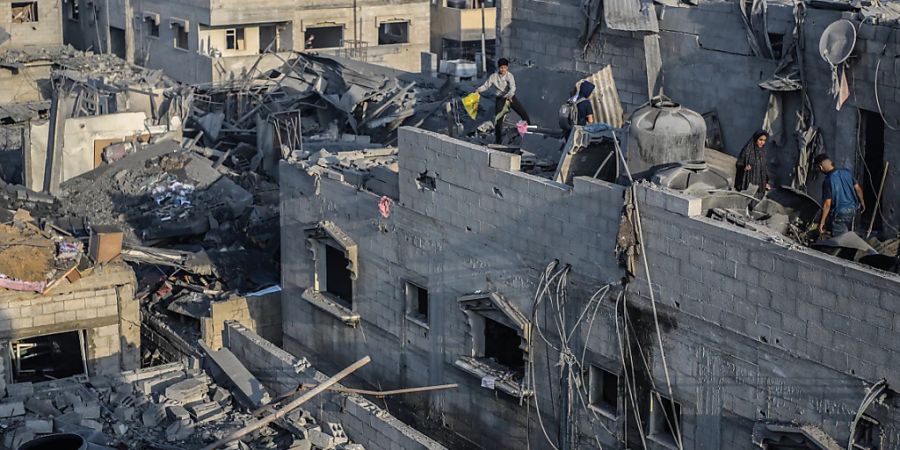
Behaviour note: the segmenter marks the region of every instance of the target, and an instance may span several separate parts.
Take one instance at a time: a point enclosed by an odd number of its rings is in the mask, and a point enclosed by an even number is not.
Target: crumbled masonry
[[[0,450],[81,449],[185,450],[706,449],[900,449],[900,2],[828,0],[446,0],[366,0],[349,6],[306,1],[18,0],[0,5]]]

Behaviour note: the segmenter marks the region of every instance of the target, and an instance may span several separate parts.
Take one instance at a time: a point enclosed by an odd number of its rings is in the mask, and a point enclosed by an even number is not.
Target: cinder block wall
[[[280,293],[274,293],[261,296],[251,297],[238,297],[223,301],[212,302],[210,310],[210,317],[201,320],[201,331],[204,342],[214,350],[223,347],[223,334],[226,321],[236,321],[250,330],[258,334],[264,339],[277,345],[281,345],[282,335],[282,323]]]
[[[122,371],[135,369],[140,366],[140,319],[139,302],[133,298],[136,282],[133,272],[126,264],[118,263],[97,268],[92,274],[73,283],[63,282],[45,296],[32,293],[23,293],[4,290],[0,294],[0,348],[6,353],[9,341],[51,334],[81,330],[86,330],[86,353],[89,375],[115,375]],[[0,370],[5,375],[0,382],[9,382],[11,374],[1,366]]]
[[[12,2],[0,2],[0,28],[3,32],[0,41],[0,49],[34,46],[58,46],[63,44],[60,0],[37,0],[37,10],[38,14],[37,21],[24,23],[12,23]]]
[[[759,83],[771,79],[780,61],[753,56],[740,14],[733,2],[703,1],[697,5],[683,8],[665,8],[659,21],[663,84],[666,95],[685,106],[701,113],[716,111],[720,120],[726,152],[736,155],[755,130],[761,126],[769,103],[769,93],[759,87]],[[602,25],[594,40],[584,47],[577,41],[585,20],[579,0],[558,0],[540,1],[513,0],[501,3],[501,33],[501,53],[514,61],[514,68],[523,74],[521,98],[533,116],[546,126],[555,126],[556,118],[552,113],[566,97],[574,75],[584,75],[611,64],[622,104],[628,114],[648,99],[642,33],[611,30]],[[894,168],[900,164],[900,152],[892,150],[900,138],[900,118],[900,74],[896,59],[889,57],[899,52],[900,39],[890,26],[857,23],[858,37],[848,73],[851,95],[842,109],[836,112],[836,100],[829,92],[832,85],[831,68],[818,53],[818,42],[826,27],[843,16],[840,12],[807,8],[803,31],[805,88],[814,114],[814,125],[820,128],[826,150],[840,166],[852,168],[861,182],[878,186],[880,179],[871,180],[863,166],[858,140],[859,110],[876,113],[881,109],[888,124],[885,128],[885,158]],[[770,165],[779,183],[789,184],[798,158],[795,113],[801,105],[799,94],[782,95],[784,133],[770,151]],[[768,33],[785,36],[784,49],[789,45],[793,29],[792,5],[772,3],[767,10]],[[891,176],[886,181],[883,214],[895,228],[900,224],[900,177]],[[818,199],[821,180],[819,176],[810,187],[810,194]],[[878,74],[878,103],[875,95],[876,67]],[[520,66],[532,62],[536,67],[525,69]]]
[[[317,180],[290,164],[281,165],[283,233],[283,276],[284,346],[290,353],[309,354],[321,368],[337,369],[367,354],[374,362],[358,372],[363,379],[384,389],[457,382],[460,389],[406,399],[420,420],[442,416],[444,426],[487,448],[500,442],[512,448],[545,441],[531,404],[480,387],[480,380],[452,366],[457,356],[472,352],[466,338],[468,324],[456,301],[460,295],[478,291],[498,291],[529,318],[538,278],[550,260],[571,264],[567,316],[571,327],[592,294],[603,284],[618,282],[623,275],[613,252],[625,188],[582,177],[571,187],[501,168],[499,153],[422,130],[400,130],[400,196],[387,220],[378,215],[378,197],[325,176]],[[893,353],[869,352],[869,348],[889,346],[899,340],[892,318],[898,284],[897,277],[885,277],[823,255],[790,249],[728,226],[687,216],[692,199],[655,192],[639,191],[651,269],[657,287],[664,345],[676,400],[682,405],[685,448],[751,448],[752,425],[759,419],[814,424],[844,443],[867,381],[894,377]],[[299,297],[312,282],[313,256],[297,236],[323,219],[332,221],[359,244],[359,276],[355,283],[354,309],[362,323],[353,329]],[[598,309],[590,334],[582,326],[573,335],[573,348],[585,348],[586,361],[614,372],[622,370],[615,311],[622,306],[609,296]],[[534,382],[545,426],[560,427],[559,376],[543,368],[557,363],[559,354],[538,341],[531,355],[539,363]],[[614,446],[624,426],[624,413],[615,419],[597,418],[576,406],[577,440],[586,448],[600,443]],[[430,293],[430,324],[427,328],[406,318],[402,288],[405,277],[424,283]],[[644,286],[639,279],[628,297],[629,313],[643,330],[656,331]],[[896,405],[890,402],[868,411],[883,424],[887,444],[900,442],[896,428]],[[666,386],[655,333],[642,336],[656,386]],[[435,177],[436,190],[420,189],[415,181],[423,172]],[[871,320],[861,318],[862,304],[873,308]],[[556,333],[551,324],[539,324],[552,341]],[[638,399],[645,420],[649,397]],[[704,280],[704,292],[693,282],[698,276]]]
[[[390,413],[359,395],[327,391],[315,397],[302,407],[311,412],[318,421],[340,423],[351,440],[364,445],[366,449],[383,450],[403,449],[408,450],[442,450],[446,448],[395,418]],[[294,356],[269,342],[242,325],[234,321],[225,323],[225,346],[268,388],[279,394],[294,390],[301,384],[312,387],[330,377],[309,366],[305,358]],[[335,384],[336,388],[343,388],[343,384]]]

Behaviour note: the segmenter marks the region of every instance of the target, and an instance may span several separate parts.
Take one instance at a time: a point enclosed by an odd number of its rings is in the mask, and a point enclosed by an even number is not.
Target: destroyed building
[[[749,448],[785,442],[829,448],[852,437],[890,449],[897,444],[897,398],[884,390],[895,383],[897,332],[893,318],[898,304],[898,277],[704,217],[701,198],[642,184],[629,188],[589,177],[575,177],[571,186],[522,172],[520,157],[419,130],[401,129],[396,174],[399,195],[359,184],[348,164],[281,164],[283,245],[283,284],[284,348],[291,352],[311,356],[319,366],[337,368],[367,353],[375,362],[359,373],[366,381],[384,387],[457,382],[459,389],[403,399],[413,423],[449,440],[459,436],[478,447],[526,448],[528,444],[543,448],[619,448],[622,442],[637,448]],[[648,269],[638,261],[636,279],[623,287],[625,273],[616,256],[624,200],[633,196],[640,209],[641,242]],[[439,416],[440,427],[428,426]]]
[[[395,161],[376,154],[302,158],[281,164],[282,230],[283,282],[284,349],[309,356],[321,367],[339,368],[366,354],[376,363],[360,372],[365,381],[382,387],[453,382],[461,387],[397,401],[409,421],[442,441],[477,447],[540,448],[891,448],[898,447],[896,382],[898,279],[897,238],[897,151],[893,151],[898,103],[893,98],[896,13],[891,4],[861,8],[829,2],[738,4],[730,2],[512,2],[498,4],[498,49],[511,59],[520,97],[538,128],[557,128],[557,112],[579,80],[588,79],[599,87],[593,109],[603,124],[575,129],[561,140],[547,133],[516,130],[501,146],[481,147],[486,128],[448,108],[449,136],[402,128]],[[855,233],[819,241],[807,231],[819,208],[821,177],[811,159],[825,152],[860,181],[867,207]],[[760,126],[771,134],[768,166],[775,186],[761,201],[734,191],[735,156]],[[397,190],[365,183],[382,172],[394,173]]]
[[[389,2],[373,1],[341,4],[314,2],[188,2],[176,0],[141,3],[120,0],[99,4],[82,0],[66,0],[64,26],[66,41],[78,48],[113,53],[147,67],[166,70],[168,76],[187,84],[218,83],[240,80],[257,69],[264,71],[280,65],[294,52],[306,51],[351,58],[417,72],[421,64],[421,53],[429,51],[430,25],[428,1]]]
[[[900,352],[897,163],[896,35],[900,13],[892,3],[675,1],[421,2],[364,4],[210,3],[63,0],[59,5],[66,41],[93,53],[58,47],[16,48],[0,55],[2,143],[0,168],[0,446],[17,450],[61,440],[114,448],[331,450],[480,448],[811,449],[887,449],[900,447],[898,356]],[[487,53],[508,58],[531,123],[496,120],[490,94],[472,104],[475,66],[463,60],[445,76],[433,73],[428,47],[443,59],[478,60],[483,30]],[[867,206],[856,231],[832,236],[817,231],[821,180],[812,159],[825,152],[860,181]],[[772,186],[737,187],[736,155],[760,126],[769,133],[768,163]],[[572,126],[559,108],[585,80],[597,87],[589,97],[596,123]],[[13,2],[14,20],[36,16],[26,2]]]

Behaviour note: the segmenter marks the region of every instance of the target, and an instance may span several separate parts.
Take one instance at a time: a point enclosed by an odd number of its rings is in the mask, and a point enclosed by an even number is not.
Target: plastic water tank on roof
[[[706,136],[706,124],[701,115],[672,101],[665,96],[652,98],[650,105],[636,111],[632,117],[628,137],[628,165],[631,172],[636,174],[659,165],[684,161],[703,160]]]

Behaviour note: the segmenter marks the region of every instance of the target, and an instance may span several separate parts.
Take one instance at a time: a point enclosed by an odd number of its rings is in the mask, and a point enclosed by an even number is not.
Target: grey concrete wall
[[[302,407],[311,412],[324,428],[323,422],[339,422],[351,440],[373,450],[445,450],[443,446],[393,417],[390,413],[359,395],[334,392],[323,392]],[[252,373],[268,388],[279,394],[294,390],[300,384],[311,386],[320,383],[330,377],[309,366],[305,359],[286,352],[236,322],[226,322],[225,327],[225,344]],[[343,388],[343,384],[336,384],[336,388]]]
[[[696,6],[663,9],[659,23],[665,93],[685,106],[701,113],[717,111],[722,127],[726,153],[736,155],[755,130],[762,126],[770,95],[757,84],[771,78],[779,61],[752,56],[737,8],[733,2],[703,1]],[[501,31],[502,53],[519,65],[533,63],[536,67],[520,70],[534,73],[522,82],[521,99],[541,124],[555,125],[555,110],[565,98],[573,79],[610,64],[627,114],[648,99],[642,34],[602,29],[584,49],[577,40],[585,18],[577,0],[554,0],[537,2],[512,0],[509,15],[510,25]],[[884,134],[887,142],[897,142],[893,128],[900,128],[900,103],[896,95],[898,84],[896,62],[889,56],[898,54],[898,35],[887,26],[859,25],[858,57],[851,59],[849,72],[851,97],[841,111],[835,111],[836,100],[828,92],[831,86],[831,69],[818,53],[818,42],[826,27],[843,16],[838,12],[809,8],[804,27],[804,69],[807,93],[815,115],[815,125],[820,127],[827,151],[839,165],[852,169],[862,183],[878,186],[880,179],[873,178],[863,164],[857,136],[859,110],[878,112],[879,106],[875,100],[875,68],[879,67],[879,101],[888,125]],[[784,135],[769,151],[770,167],[779,183],[790,184],[792,171],[797,162],[796,113],[801,104],[800,94],[784,95]],[[900,225],[900,177],[889,177],[885,187],[883,212],[890,225],[887,230],[892,236]],[[789,43],[793,25],[792,7],[773,3],[768,7],[768,32],[786,35]],[[885,161],[896,167],[900,154],[886,144]],[[810,186],[809,193],[818,199],[822,177],[818,175]]]
[[[400,194],[388,220],[378,215],[378,196],[342,183],[336,173],[316,179],[290,164],[281,165],[283,233],[283,281],[284,347],[294,354],[309,354],[319,367],[339,368],[366,354],[374,361],[358,373],[366,381],[386,389],[428,384],[459,383],[460,389],[407,399],[421,424],[440,416],[442,426],[483,447],[521,448],[546,443],[531,400],[520,405],[518,399],[480,387],[480,380],[452,366],[457,356],[471,353],[467,321],[456,298],[477,291],[499,292],[529,318],[540,273],[554,259],[570,264],[566,329],[573,328],[572,348],[585,349],[586,361],[618,373],[622,369],[615,311],[621,307],[611,295],[600,305],[590,329],[574,321],[583,313],[588,298],[602,285],[618,282],[623,275],[613,252],[625,188],[579,177],[572,188],[502,168],[502,154],[425,131],[400,130]],[[753,448],[749,431],[757,420],[790,421],[818,426],[845,443],[851,419],[864,393],[864,381],[896,377],[893,344],[900,341],[894,314],[898,279],[814,253],[790,249],[725,225],[682,215],[692,203],[690,198],[640,191],[651,271],[657,284],[664,343],[676,401],[682,404],[685,448]],[[303,230],[323,220],[330,220],[357,242],[360,256],[352,310],[362,318],[359,326],[352,329],[300,296],[312,283],[314,261],[302,238]],[[544,423],[555,440],[563,426],[558,353],[536,339],[530,356],[537,362],[534,384]],[[599,417],[576,405],[577,447],[592,448],[599,442],[615,447],[625,425],[622,406],[616,419]],[[402,288],[404,278],[418,281],[429,289],[430,326],[406,318]],[[639,280],[628,287],[627,306],[638,330],[655,330],[645,284]],[[638,336],[650,362],[652,375],[639,388],[645,395],[650,385],[666,386],[654,333]],[[895,405],[891,402],[868,412],[881,420],[888,445],[899,445]],[[435,177],[436,190],[420,189],[414,179],[426,171]],[[647,420],[648,395],[638,398],[641,419]],[[554,325],[538,320],[542,330],[553,341]],[[708,288],[698,292],[702,285],[688,282],[700,277]],[[620,390],[620,406],[627,400]]]

